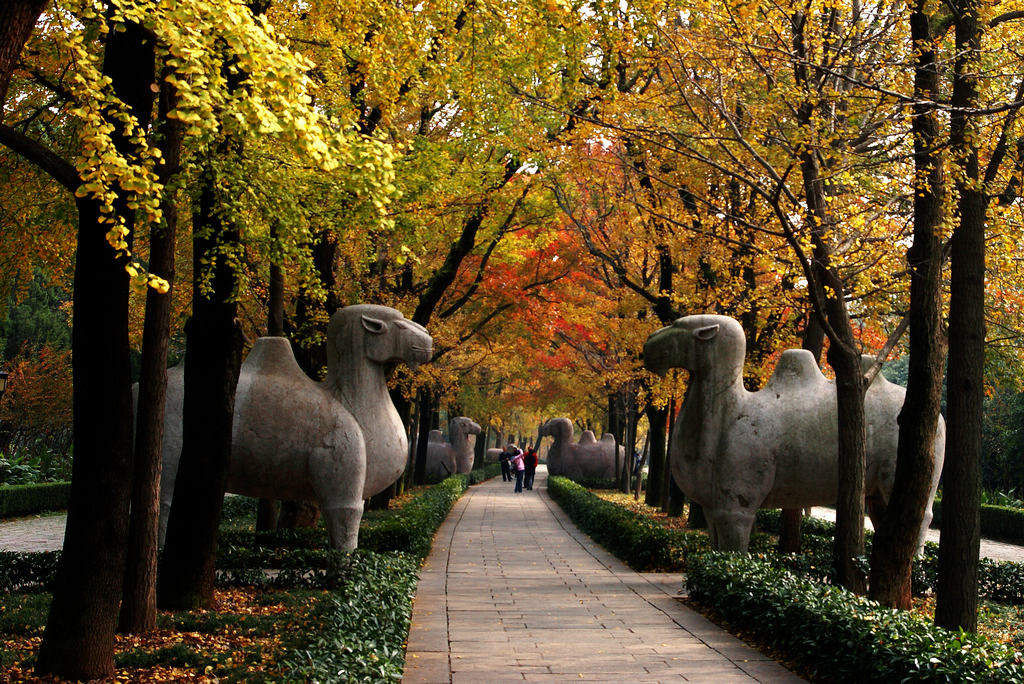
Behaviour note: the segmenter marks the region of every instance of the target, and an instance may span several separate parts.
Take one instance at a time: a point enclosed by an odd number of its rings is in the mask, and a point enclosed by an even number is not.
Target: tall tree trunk
[[[204,174],[193,243],[193,314],[187,328],[182,448],[158,580],[158,601],[160,606],[170,609],[208,608],[212,605],[215,574],[215,556],[221,510],[229,466],[235,394],[241,360],[242,338],[236,321],[237,305],[233,300],[236,279],[234,271],[224,258],[213,258],[219,248],[237,246],[239,239],[236,227],[219,216],[216,179],[208,168]],[[212,262],[212,291],[204,292],[200,281],[209,269],[208,262]]]
[[[172,291],[162,294],[150,288],[147,294],[137,406],[134,476],[128,554],[119,625],[120,632],[145,633],[156,629],[156,589],[159,512],[159,494],[163,454],[164,411],[167,379],[166,375],[172,300]],[[175,269],[175,250],[178,216],[175,192],[167,190],[160,204],[165,224],[153,228],[150,239],[150,271],[173,284]],[[166,116],[175,106],[173,87],[165,81],[161,86],[159,122],[163,163],[157,171],[165,188],[180,171],[182,123]]]
[[[74,454],[71,491],[63,550],[36,670],[39,675],[53,674],[66,679],[99,679],[113,673],[114,636],[122,587],[128,526],[132,457],[130,371],[128,359],[128,275],[106,239],[107,225],[100,223],[98,207],[89,199],[78,200],[79,224],[74,285],[74,307],[72,333]]]
[[[909,360],[907,393],[899,418],[900,425],[896,473],[889,503],[880,526],[875,533],[872,553],[870,597],[888,606],[906,609],[911,607],[911,570],[935,469],[934,444],[941,402],[941,386],[945,349],[941,305],[942,263],[941,230],[945,189],[939,140],[939,125],[934,105],[939,90],[934,47],[919,48],[915,74],[915,104],[912,120],[915,147],[914,238],[908,256],[911,278],[909,322]],[[933,46],[928,22],[917,12],[912,22],[912,36],[916,45]]]
[[[419,403],[417,412],[419,425],[414,472],[414,483],[420,485],[426,482],[426,461],[429,433],[432,428],[433,400],[430,392],[424,389],[420,391]]]
[[[659,407],[650,402],[646,409],[649,426],[649,445],[650,453],[648,459],[649,469],[647,490],[645,500],[648,506],[660,507],[662,503],[661,499],[663,478],[667,477],[668,470],[667,451],[667,438],[666,431],[668,419],[668,406]]]
[[[857,562],[864,550],[864,492],[866,439],[864,401],[866,387],[862,373],[860,356],[853,344],[853,335],[846,315],[845,345],[832,340],[827,356],[836,376],[838,425],[838,470],[839,474],[834,558],[837,580],[840,585],[858,593],[866,592],[866,577]],[[842,322],[835,317],[832,322],[833,327]]]
[[[105,238],[110,226],[100,220],[100,208],[89,197],[78,200],[79,223],[74,284],[74,303],[72,332],[74,461],[64,545],[48,619],[36,666],[37,673],[57,675],[67,679],[97,679],[113,673],[114,638],[124,575],[132,475],[132,422],[128,330],[128,276],[122,260]],[[140,27],[129,23],[123,31],[111,31],[106,40],[103,70],[117,95],[147,124],[151,116],[153,69],[152,47]],[[115,202],[115,213],[124,219],[130,244],[134,222],[124,191]],[[129,145],[115,123],[118,148],[127,153]]]
[[[980,458],[982,443],[983,380],[985,332],[984,304],[985,288],[985,227],[987,200],[982,185],[977,147],[971,136],[973,125],[967,110],[976,104],[978,97],[977,75],[981,34],[978,0],[958,0],[954,3],[956,50],[951,121],[951,140],[961,171],[957,181],[959,221],[952,238],[949,325],[949,359],[947,384],[948,435],[943,485],[943,520],[940,542],[937,597],[935,619],[936,625],[973,632],[977,629],[977,571],[980,541]]]
[[[278,337],[284,337],[284,304],[285,282],[282,266],[272,260],[269,269],[267,311],[267,336]],[[281,508],[281,501],[260,498],[257,505],[257,515],[255,529],[259,531],[272,531],[277,529],[279,521]],[[270,235],[272,247],[276,247],[278,230],[276,221],[272,221],[270,228]]]

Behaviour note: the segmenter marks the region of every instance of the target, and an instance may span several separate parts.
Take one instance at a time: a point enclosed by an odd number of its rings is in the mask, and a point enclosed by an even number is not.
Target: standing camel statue
[[[768,384],[759,392],[749,392],[741,384],[746,340],[739,323],[725,316],[697,315],[684,317],[650,335],[643,350],[646,367],[660,374],[678,366],[691,372],[684,404],[671,435],[669,451],[672,474],[685,494],[704,508],[714,550],[746,551],[757,508],[795,509],[836,503],[838,482],[838,424],[835,384],[824,377],[810,352],[796,349],[784,351]],[[866,506],[873,523],[877,526],[893,486],[899,431],[897,420],[906,391],[877,375],[865,394],[866,450]],[[941,416],[934,441],[934,464],[930,495],[919,537],[921,546],[932,516],[931,507],[943,463],[945,431]]]
[[[231,457],[226,491],[262,498],[318,502],[333,548],[355,549],[364,500],[385,489],[403,473],[409,449],[404,428],[387,391],[386,374],[390,365],[402,361],[414,367],[431,359],[432,339],[423,327],[404,318],[397,310],[377,305],[356,305],[337,310],[329,322],[327,343],[328,373],[323,383],[314,382],[298,367],[287,339],[278,337],[259,338],[242,365],[236,392]],[[162,539],[172,498],[181,444],[182,390],[183,372],[169,371],[165,423],[172,428],[165,431],[160,524]]]
[[[538,431],[538,440],[545,436],[552,436],[554,441],[549,450],[546,458],[549,475],[561,475],[573,480],[592,479],[602,479],[606,480],[615,478],[615,440],[613,435],[605,433],[599,442],[591,430],[584,431],[578,443],[572,445],[573,425],[569,418],[554,418],[541,425]],[[619,464],[623,462],[625,452],[623,446],[618,446]]]
[[[445,441],[440,430],[433,430],[429,433],[426,460],[426,477],[428,482],[436,483],[454,473],[467,473],[472,470],[475,456],[474,451],[476,436],[482,433],[480,426],[468,417],[456,417],[449,422],[449,433],[450,443]]]

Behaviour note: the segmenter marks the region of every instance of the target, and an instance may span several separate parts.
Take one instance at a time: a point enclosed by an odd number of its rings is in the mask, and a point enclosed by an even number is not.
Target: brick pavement
[[[514,495],[511,486],[496,479],[471,488],[459,501],[438,532],[418,585],[403,681],[407,684],[481,682],[557,682],[580,681],[629,682],[700,681],[714,684],[804,681],[686,607],[674,595],[682,588],[680,574],[638,574],[583,536],[547,494],[545,471],[540,470],[536,490]]]

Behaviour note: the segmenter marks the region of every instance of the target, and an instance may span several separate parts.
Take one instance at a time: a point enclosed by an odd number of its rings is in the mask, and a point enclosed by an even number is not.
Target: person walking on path
[[[515,482],[514,493],[520,493],[523,491],[523,486],[525,471],[524,453],[521,449],[513,444],[509,444],[509,449],[511,456],[510,464],[515,473]]]
[[[538,463],[538,455],[536,450],[531,444],[527,449],[524,455],[524,463],[525,467],[524,474],[524,488],[527,490],[532,490]]]
[[[432,550],[421,569],[407,645],[403,679],[404,684],[452,684],[486,682],[643,682],[698,681],[719,684],[789,683],[803,680],[677,601],[683,578],[679,573],[636,573],[581,533],[546,493],[546,466],[537,469],[536,497],[509,496],[507,484],[496,478],[469,488],[455,505],[435,536]]]
[[[502,476],[503,481],[511,481],[512,479],[510,464],[511,455],[508,446],[499,454],[499,462],[501,466]]]

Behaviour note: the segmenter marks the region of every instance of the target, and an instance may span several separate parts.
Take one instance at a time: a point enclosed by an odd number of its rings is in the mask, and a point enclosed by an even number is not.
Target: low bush
[[[28,515],[48,511],[62,510],[67,508],[70,495],[70,482],[49,482],[31,484],[13,485],[0,487],[0,518]]]
[[[638,571],[679,571],[685,567],[687,553],[708,548],[707,534],[688,530],[670,530],[653,522],[644,516],[602,499],[567,478],[556,476],[548,479],[548,492],[579,528],[613,554]]]
[[[794,572],[821,580],[831,581],[834,524],[830,521],[813,518],[804,518],[802,526],[801,554],[776,557],[778,564]],[[980,598],[1011,605],[1024,605],[1024,563],[980,558],[978,569],[978,589]],[[913,593],[919,596],[937,591],[938,544],[927,542],[921,557],[915,559],[912,572]],[[777,510],[758,511],[758,526],[767,531],[778,533],[781,513]],[[865,537],[865,557],[870,558],[873,535],[868,530]]]
[[[412,600],[416,589],[418,560],[406,554],[357,551],[348,555],[347,580],[319,604],[313,616],[318,628],[308,633],[309,640],[294,651],[283,663],[286,673],[285,681],[316,681],[379,682],[401,680],[404,664],[404,643],[408,635],[411,618]]]
[[[982,537],[1011,543],[1024,545],[1024,509],[1002,505],[981,504],[980,509],[980,524]],[[942,499],[936,499],[933,505],[933,519],[931,525],[935,528],[941,528],[942,510]]]
[[[380,552],[387,551],[402,551],[424,559],[429,552],[434,534],[447,515],[453,505],[467,488],[470,477],[469,473],[452,476],[433,486],[398,510],[395,515],[363,525],[360,530],[360,547]]]
[[[690,558],[686,583],[692,599],[709,606],[734,627],[755,636],[807,670],[814,682],[878,682],[923,681],[946,682],[1024,682],[1024,661],[1020,653],[983,636],[940,629],[914,613],[887,608],[845,590],[803,578],[756,557],[716,553]]]

